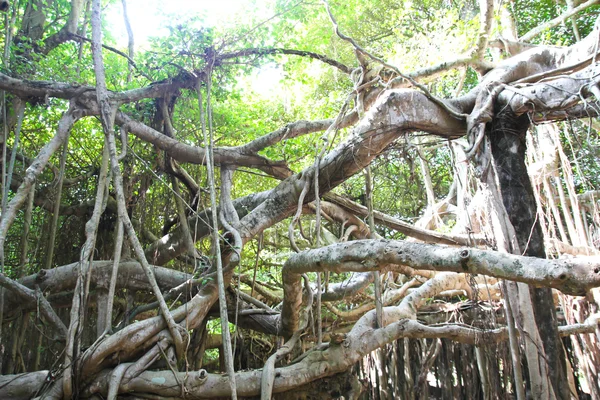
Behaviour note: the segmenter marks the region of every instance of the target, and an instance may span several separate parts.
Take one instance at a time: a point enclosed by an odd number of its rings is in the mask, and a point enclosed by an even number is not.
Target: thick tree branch
[[[71,0],[71,6],[68,18],[64,26],[56,33],[45,39],[44,44],[43,53],[47,54],[59,45],[70,39],[71,39],[71,34],[76,34],[80,17],[83,11],[84,0]]]
[[[117,112],[115,120],[117,124],[124,126],[129,131],[139,138],[156,146],[167,153],[170,157],[180,162],[185,162],[197,164],[205,164],[207,161],[206,150],[203,148],[182,143],[175,139],[163,134],[140,122],[134,120],[122,112]],[[284,162],[273,162],[261,156],[244,153],[237,148],[233,147],[225,148],[221,147],[214,150],[214,160],[216,164],[230,164],[240,166],[254,167],[261,170],[270,175],[283,179],[289,176],[291,172]]]
[[[394,266],[403,266],[418,269],[489,275],[498,278],[555,288],[569,294],[584,295],[589,289],[600,286],[600,257],[591,257],[582,259],[552,260],[503,254],[498,252],[464,248],[460,249],[399,241],[381,240],[362,240],[332,245],[318,249],[305,251],[291,256],[284,265],[282,273],[285,294],[282,309],[282,317],[283,333],[289,335],[297,330],[298,322],[298,310],[302,302],[302,293],[299,276],[304,273],[329,271],[338,273],[349,272],[385,271],[394,269]]]
[[[468,248],[447,248],[433,245],[387,240],[362,240],[337,244],[292,255],[284,265],[284,278],[287,271],[297,275],[302,273],[327,270],[338,273],[356,271],[360,272],[376,270],[387,264],[406,266],[411,268],[487,275],[499,278],[559,289],[565,293],[575,295],[584,295],[589,289],[600,286],[600,257],[591,257],[554,260],[512,255],[493,251]]]
[[[64,340],[67,332],[67,328],[57,315],[52,307],[48,302],[41,292],[35,291],[24,286],[10,279],[0,272],[0,285],[7,289],[18,297],[18,301],[33,304],[38,304],[39,310],[47,322],[51,324],[57,333],[57,339]],[[5,301],[5,309],[8,302],[8,298]]]
[[[274,392],[279,393],[293,389],[312,381],[345,370],[365,355],[377,348],[400,338],[444,338],[470,344],[484,343],[489,344],[508,340],[508,334],[505,328],[485,330],[450,324],[433,327],[425,325],[413,320],[402,320],[381,329],[347,335],[341,345],[330,345],[324,350],[314,351],[298,363],[275,369]],[[222,374],[209,374],[204,370],[175,373],[168,371],[146,371],[120,386],[119,393],[143,393],[166,397],[177,397],[181,395],[181,382],[184,382],[185,395],[200,399],[207,398],[229,397],[228,386],[223,384]],[[0,377],[0,396],[18,400],[31,398],[46,378],[49,371],[38,371],[31,373],[16,375],[7,375]],[[261,370],[236,372],[238,396],[257,396],[260,392]],[[559,328],[561,336],[583,333],[593,333],[597,326],[597,319],[583,324],[570,325]],[[106,370],[99,374],[97,382],[87,389],[86,395],[107,393],[112,370]]]
[[[464,123],[449,116],[443,108],[433,103],[422,93],[412,90],[392,90],[384,93],[356,128],[352,137],[323,158],[320,164],[319,177],[320,193],[327,192],[366,166],[392,142],[406,131],[420,130],[448,137],[459,136],[466,130]],[[241,224],[241,234],[245,241],[250,239],[267,227],[291,215],[295,208],[306,178],[314,176],[314,167],[310,167],[301,174],[290,177],[273,190],[267,200],[242,219]],[[305,203],[310,202],[314,199],[314,194],[311,190],[306,197]]]

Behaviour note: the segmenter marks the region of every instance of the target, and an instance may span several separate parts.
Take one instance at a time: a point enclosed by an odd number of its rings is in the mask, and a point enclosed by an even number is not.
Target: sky
[[[240,11],[249,4],[249,0],[145,0],[127,0],[127,11],[134,35],[136,46],[142,46],[147,42],[147,38],[151,36],[160,36],[168,34],[166,27],[168,20],[174,21],[178,16],[187,17],[194,14],[204,16],[208,24],[214,24],[223,19]],[[127,47],[127,35],[123,20],[121,1],[118,1],[106,10],[106,20],[112,33],[120,46]]]
[[[148,45],[148,37],[168,35],[169,31],[166,27],[169,22],[173,24],[179,18],[187,19],[192,15],[203,16],[208,25],[213,25],[225,20],[242,11],[246,8],[252,7],[256,13],[258,7],[254,0],[127,0],[127,11],[133,32],[136,52]],[[251,82],[252,90],[263,97],[268,97],[278,87],[283,75],[281,66],[273,63],[265,66],[254,72]],[[116,2],[104,11],[104,20],[113,37],[117,40],[117,46],[124,50],[127,48],[128,39],[123,19],[121,0]]]

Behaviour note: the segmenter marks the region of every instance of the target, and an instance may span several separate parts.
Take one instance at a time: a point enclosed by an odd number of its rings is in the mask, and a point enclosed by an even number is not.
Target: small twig
[[[137,65],[134,60],[129,57],[128,55],[117,49],[113,47],[103,44],[101,46],[106,49],[119,55],[127,59],[130,64],[135,68],[137,69]],[[75,33],[71,33],[69,34],[72,38],[77,39],[80,41],[84,41],[90,43],[94,43],[91,41],[93,40],[86,37],[79,35]]]

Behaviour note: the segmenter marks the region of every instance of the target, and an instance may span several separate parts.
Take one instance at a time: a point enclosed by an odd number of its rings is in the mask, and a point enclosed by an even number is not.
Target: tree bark
[[[525,162],[526,140],[526,135],[529,125],[529,119],[527,115],[517,117],[509,110],[505,109],[497,114],[492,123],[488,125],[488,132],[491,143],[493,158],[496,169],[503,202],[511,222],[514,226],[519,246],[524,255],[545,258],[545,252],[543,234],[539,222],[536,217],[536,204]],[[566,365],[558,330],[556,312],[550,288],[537,288],[530,286],[530,290],[534,311],[535,318],[543,343],[548,365],[548,377],[553,387],[556,397],[560,399],[570,399],[569,388],[566,373]]]

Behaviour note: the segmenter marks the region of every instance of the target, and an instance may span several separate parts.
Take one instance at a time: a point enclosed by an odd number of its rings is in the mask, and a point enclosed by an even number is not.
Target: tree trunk
[[[515,229],[518,243],[523,255],[545,258],[545,251],[542,231],[539,222],[536,217],[536,204],[531,184],[525,163],[526,135],[529,125],[528,115],[517,117],[508,109],[498,113],[495,119],[489,124],[488,132],[491,143],[494,165],[496,169],[503,202],[511,222]],[[557,328],[556,310],[550,288],[535,288],[530,286],[530,290],[536,322],[541,336],[548,364],[548,378],[558,399],[570,399],[564,354]]]

